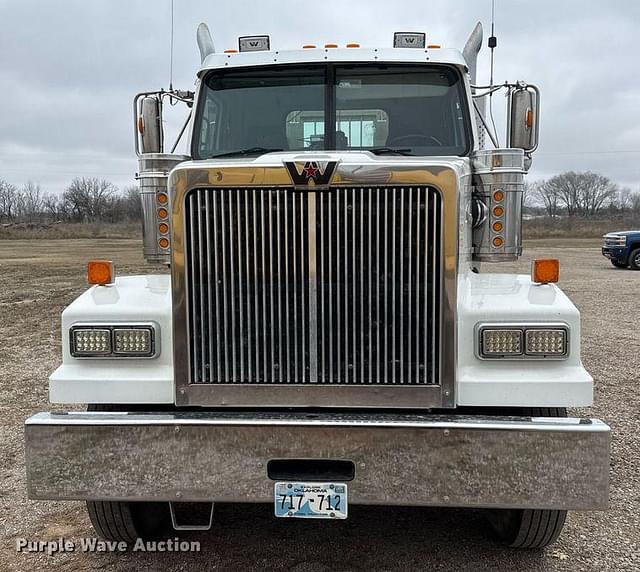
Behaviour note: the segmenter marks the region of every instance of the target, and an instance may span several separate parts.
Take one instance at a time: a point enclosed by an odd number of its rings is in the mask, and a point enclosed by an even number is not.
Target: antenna
[[[491,50],[490,71],[490,85],[492,90],[489,94],[489,112],[496,140],[498,140],[498,136],[493,111],[493,96],[494,74],[494,52],[497,45],[497,38],[495,35],[495,0],[491,0],[491,35],[488,40],[488,46]]]
[[[170,70],[169,87],[169,91],[173,91],[172,78],[173,80],[173,63],[174,41],[174,0],[170,0],[171,23],[170,36]]]

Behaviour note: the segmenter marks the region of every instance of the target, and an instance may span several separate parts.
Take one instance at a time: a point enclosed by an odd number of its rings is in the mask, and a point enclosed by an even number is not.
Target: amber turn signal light
[[[557,283],[559,279],[560,264],[558,259],[539,259],[532,262],[532,282],[542,284]]]
[[[106,285],[114,283],[115,276],[113,264],[111,261],[101,260],[88,261],[87,272],[87,277],[89,285]]]

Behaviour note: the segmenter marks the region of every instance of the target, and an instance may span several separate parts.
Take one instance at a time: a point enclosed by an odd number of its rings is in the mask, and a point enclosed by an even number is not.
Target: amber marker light
[[[504,240],[500,237],[495,237],[492,242],[494,247],[499,248],[503,246],[504,242]]]
[[[435,44],[431,44],[427,46],[427,49],[440,49],[441,47],[441,45]]]
[[[334,43],[328,43],[323,47],[328,48],[332,48],[330,49],[338,48],[338,45]]]
[[[559,280],[560,264],[558,259],[535,259],[532,264],[532,282],[542,284],[557,283]]]
[[[158,228],[160,233],[162,234],[166,234],[169,232],[169,228],[168,224],[164,223],[161,223]]]
[[[168,213],[167,209],[163,208],[159,208],[158,211],[158,216],[160,219],[164,219],[168,218]]]
[[[115,274],[113,264],[111,261],[101,260],[88,261],[87,270],[87,280],[90,285],[105,285],[112,284],[115,278]]]
[[[311,44],[305,44],[307,45],[303,45],[303,49],[314,49],[318,46]]]
[[[526,116],[526,125],[528,130],[532,129],[533,125],[533,112],[532,110],[528,110]]]
[[[504,200],[504,192],[500,190],[494,192],[493,197],[495,201],[499,202]]]
[[[347,46],[345,47],[350,48],[360,48],[360,44],[356,43],[349,43],[345,45]]]
[[[504,208],[500,206],[498,206],[494,208],[493,211],[494,216],[498,217],[502,217],[504,214]]]
[[[501,232],[503,229],[503,223],[498,221],[499,222],[495,222],[492,227],[495,232]]]
[[[233,54],[238,53],[238,50],[234,49],[228,49],[223,51],[225,52],[223,53],[228,54]]]
[[[168,248],[169,246],[169,240],[166,238],[160,238],[158,242],[159,246],[164,249]]]
[[[159,193],[157,196],[157,200],[159,204],[164,205],[166,205],[168,202],[168,195],[165,193]]]

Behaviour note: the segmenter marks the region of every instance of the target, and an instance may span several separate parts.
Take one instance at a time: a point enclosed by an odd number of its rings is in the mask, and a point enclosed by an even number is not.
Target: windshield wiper
[[[377,148],[367,149],[367,150],[376,155],[385,155],[392,154],[396,155],[413,156],[412,149],[408,148],[402,149],[397,149],[386,147],[381,147]]]
[[[259,155],[268,153],[273,152],[279,152],[284,150],[279,148],[252,147],[250,148],[223,153],[221,154],[214,155],[210,158],[232,157],[235,156],[240,156]]]

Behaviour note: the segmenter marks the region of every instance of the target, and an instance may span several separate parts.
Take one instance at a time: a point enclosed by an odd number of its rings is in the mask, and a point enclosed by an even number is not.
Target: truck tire
[[[631,252],[630,256],[629,257],[629,267],[633,270],[640,270],[640,248],[638,248]]]
[[[541,549],[555,542],[562,531],[566,518],[567,510],[517,509],[502,509],[487,512],[487,517],[494,531],[501,541],[513,548],[528,549]],[[520,414],[524,416],[557,417],[567,417],[566,408],[524,408]]]
[[[611,262],[613,266],[617,268],[626,269],[628,265],[612,259]]]
[[[89,519],[98,536],[106,540],[117,541],[134,542],[139,538],[146,540],[151,540],[169,537],[173,531],[168,502],[136,502],[92,500],[86,502]],[[126,411],[127,407],[123,406],[104,404],[91,404],[87,406],[87,411],[99,411],[103,412],[116,411]]]
[[[98,536],[106,540],[117,541],[134,542],[138,539],[150,540],[168,537],[172,531],[168,503],[105,501],[87,501],[87,508],[90,520]]]

